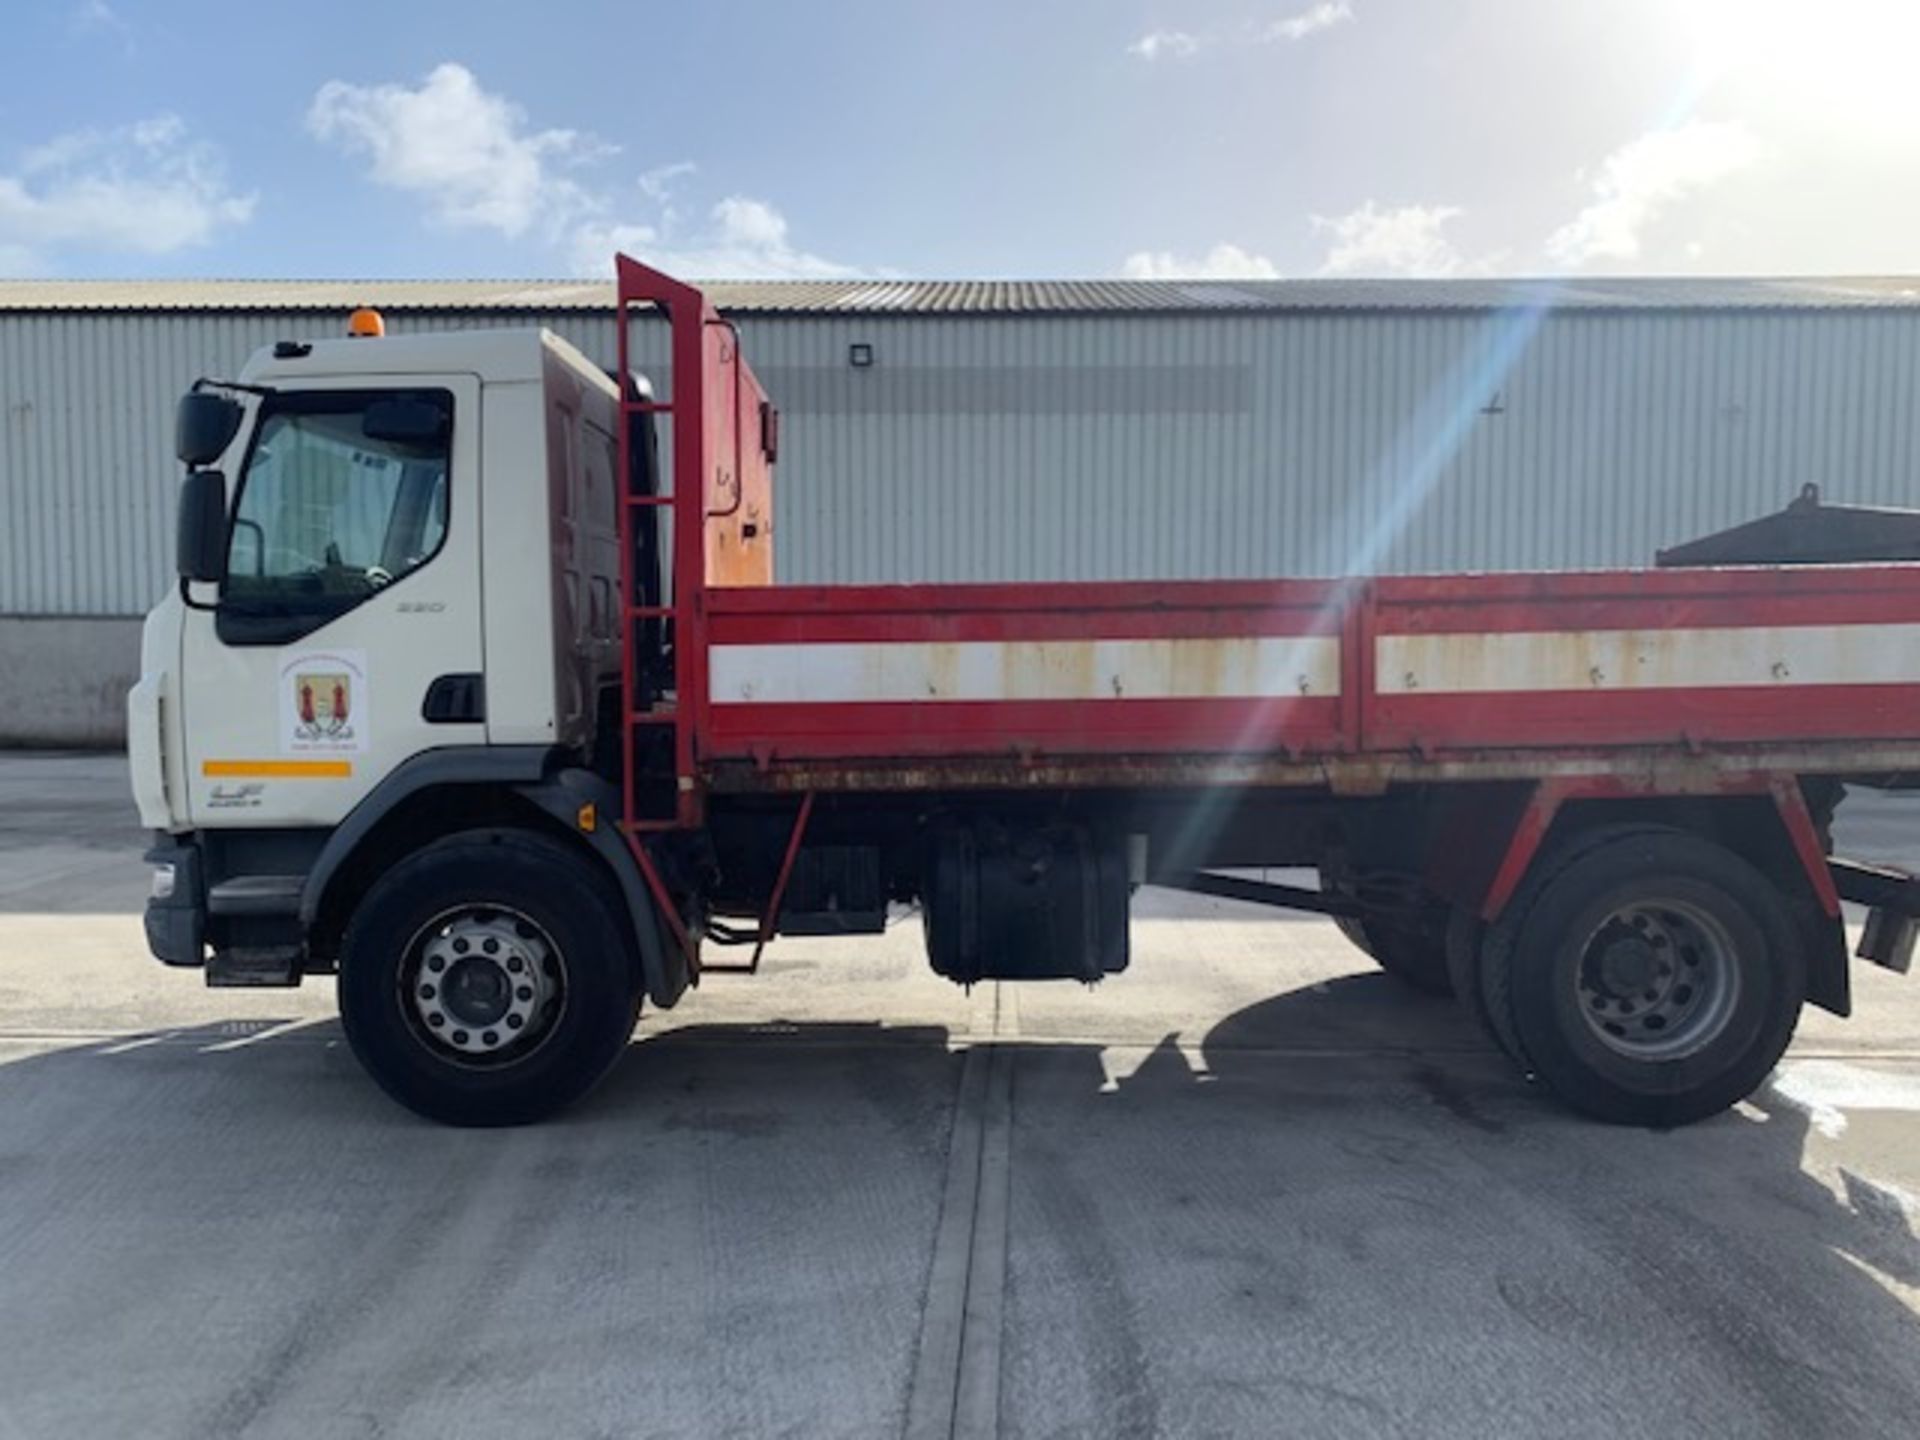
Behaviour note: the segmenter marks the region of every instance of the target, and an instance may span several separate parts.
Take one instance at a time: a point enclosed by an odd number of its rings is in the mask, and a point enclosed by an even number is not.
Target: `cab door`
[[[480,597],[480,382],[472,375],[411,376],[314,382],[261,398],[242,459],[229,476],[229,548],[226,580],[192,587],[183,636],[181,684],[190,818],[197,828],[331,825],[338,821],[397,765],[429,747],[484,743],[484,663]]]

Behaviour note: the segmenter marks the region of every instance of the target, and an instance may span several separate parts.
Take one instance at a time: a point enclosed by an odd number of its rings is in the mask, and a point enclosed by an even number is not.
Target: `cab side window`
[[[218,617],[220,635],[230,643],[280,644],[310,632],[428,563],[441,548],[448,530],[452,397],[445,391],[320,392],[271,398],[265,406],[245,463],[233,518],[226,580]]]

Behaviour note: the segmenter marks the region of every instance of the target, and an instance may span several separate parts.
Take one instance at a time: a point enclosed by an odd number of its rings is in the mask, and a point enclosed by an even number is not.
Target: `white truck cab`
[[[202,382],[182,405],[182,457],[202,467],[187,480],[206,500],[182,506],[182,553],[208,552],[145,620],[140,677],[129,698],[129,752],[142,823],[160,833],[148,938],[161,959],[207,967],[211,983],[291,983],[326,959],[303,953],[299,908],[319,903],[313,884],[327,841],[384,785],[436,758],[539,779],[557,753],[587,763],[619,677],[618,392],[613,381],[570,345],[544,330],[475,331],[385,338],[376,319],[363,337],[280,343],[255,355],[235,382]]]

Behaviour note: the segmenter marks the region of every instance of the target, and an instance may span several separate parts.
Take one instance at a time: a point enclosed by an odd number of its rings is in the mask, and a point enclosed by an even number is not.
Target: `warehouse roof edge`
[[[1920,276],[1895,277],[1181,280],[924,280],[878,279],[734,280],[703,284],[720,310],[737,315],[960,315],[1237,314],[1471,311],[1544,308],[1606,312],[1870,310],[1920,311]],[[363,305],[421,313],[608,311],[614,306],[612,282],[592,280],[122,280],[0,279],[0,313],[339,312]]]

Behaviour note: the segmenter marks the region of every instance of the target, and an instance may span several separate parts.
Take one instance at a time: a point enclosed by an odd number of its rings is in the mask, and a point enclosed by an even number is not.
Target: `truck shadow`
[[[318,1421],[498,1433],[518,1422],[552,1366],[576,1379],[561,1405],[575,1429],[897,1434],[946,1182],[965,1044],[943,1027],[809,1022],[684,1026],[639,1039],[609,1082],[575,1113],[530,1130],[461,1133],[415,1121],[360,1076],[334,1024],[259,1021],[75,1047],[0,1065],[0,1434],[135,1428],[150,1434],[312,1433]],[[1723,1118],[1671,1135],[1610,1129],[1573,1118],[1515,1078],[1452,1014],[1370,974],[1334,980],[1250,1005],[1195,1040],[1173,1033],[1134,1046],[1001,1038],[1011,1058],[1011,1156],[1001,1417],[1009,1433],[1269,1433],[1279,1414],[1303,1432],[1480,1434],[1549,1428],[1555,1415],[1587,1415],[1574,1431],[1870,1433],[1920,1405],[1920,1346],[1901,1288],[1920,1285],[1908,1198],[1875,1175],[1917,1141],[1906,1115],[1890,1149],[1854,1151],[1775,1091]]]

